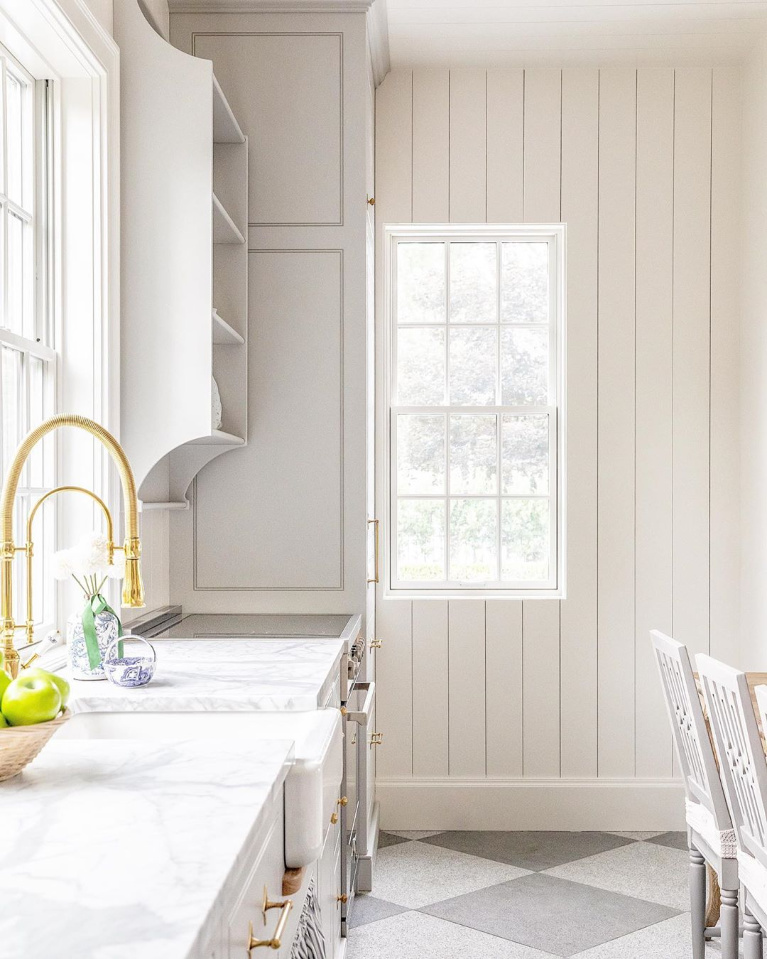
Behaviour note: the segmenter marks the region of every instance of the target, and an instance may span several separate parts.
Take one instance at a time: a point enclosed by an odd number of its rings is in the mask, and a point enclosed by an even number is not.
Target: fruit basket
[[[16,775],[35,758],[58,729],[71,718],[71,711],[66,707],[57,717],[50,721],[31,725],[7,727],[0,729],[0,782],[11,778]]]

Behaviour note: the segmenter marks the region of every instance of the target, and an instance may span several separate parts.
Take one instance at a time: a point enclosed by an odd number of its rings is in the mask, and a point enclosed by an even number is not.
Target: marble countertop
[[[124,689],[106,681],[72,681],[71,708],[75,711],[105,712],[148,711],[192,712],[201,711],[297,711],[314,710],[324,705],[337,676],[344,643],[341,639],[196,640],[160,640],[153,643],[157,652],[157,666],[154,678],[148,686],[136,689]]]
[[[53,741],[21,775],[0,785],[0,813],[4,830],[0,851],[0,955],[9,959],[48,959],[51,955],[89,959],[185,959],[193,950],[210,914],[224,893],[241,851],[269,821],[293,756],[291,742],[186,741],[155,743],[128,741]]]

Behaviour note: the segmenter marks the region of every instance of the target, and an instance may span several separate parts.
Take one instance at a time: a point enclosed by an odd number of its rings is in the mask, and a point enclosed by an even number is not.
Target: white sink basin
[[[340,713],[333,709],[306,712],[264,713],[230,713],[220,712],[164,713],[138,712],[78,713],[58,732],[57,739],[145,739],[157,741],[176,739],[292,740],[295,744],[295,762],[288,775],[285,787],[285,860],[288,868],[306,867],[320,857],[326,828],[336,807],[342,776],[342,734]]]

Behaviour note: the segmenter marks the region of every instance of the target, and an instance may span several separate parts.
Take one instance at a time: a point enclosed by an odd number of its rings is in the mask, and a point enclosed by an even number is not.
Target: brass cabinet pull
[[[382,648],[383,644],[382,640],[375,639],[370,642],[369,646],[370,650]]]
[[[368,525],[374,524],[374,568],[375,570],[373,579],[367,578],[367,584],[379,584],[379,547],[380,523],[378,519],[371,519],[367,521]]]
[[[375,198],[373,197],[368,196],[367,202],[370,206],[374,206],[375,204]]]
[[[249,953],[255,948],[266,947],[276,950],[281,947],[283,936],[290,912],[293,907],[292,900],[288,899],[281,902],[271,902],[268,898],[267,890],[265,886],[262,910],[265,924],[267,911],[274,909],[280,909],[280,916],[271,939],[261,940],[254,938],[252,920],[249,924],[249,944],[247,948]]]
[[[337,802],[337,806],[338,805],[346,807],[348,803],[348,799],[346,796],[342,796]]]
[[[348,895],[346,894],[343,894],[335,896],[337,901],[345,904],[348,900]]]
[[[369,741],[369,745],[373,746],[377,746],[383,743],[383,732],[374,732],[371,736]]]
[[[333,812],[330,818],[330,823],[333,825],[337,824],[339,820],[338,814],[335,812]]]

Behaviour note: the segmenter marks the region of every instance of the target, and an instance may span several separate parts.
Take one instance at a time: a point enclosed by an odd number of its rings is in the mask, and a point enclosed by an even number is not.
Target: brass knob
[[[375,204],[375,198],[373,197],[368,197],[367,201],[369,205],[374,206]]]
[[[340,805],[345,807],[348,803],[348,799],[346,796],[342,796],[337,802],[337,805]]]
[[[330,818],[330,822],[334,825],[338,823],[339,819],[338,814],[334,811]]]
[[[336,895],[336,900],[339,902],[344,903],[344,904],[348,902],[348,895],[346,894]]]
[[[378,649],[382,648],[383,642],[380,640],[373,640],[369,645],[370,650],[371,649]]]
[[[346,716],[348,712],[347,708],[345,706],[341,706],[340,708],[340,712],[342,716]]]

